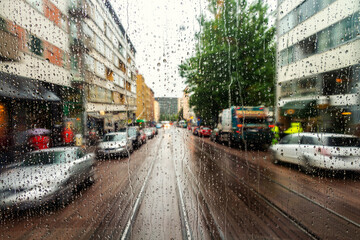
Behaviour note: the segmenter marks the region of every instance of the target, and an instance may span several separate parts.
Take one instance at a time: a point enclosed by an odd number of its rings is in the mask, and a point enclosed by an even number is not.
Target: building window
[[[28,4],[29,2],[31,6],[32,4],[32,8],[33,6],[34,8],[42,13],[43,13],[43,0],[27,0]]]
[[[105,23],[103,18],[97,9],[95,12],[95,21],[99,28],[103,31],[104,31]]]
[[[43,54],[43,45],[41,40],[33,35],[31,35],[29,39],[29,50],[33,53],[39,56],[42,56]]]
[[[94,59],[90,56],[86,54],[85,57],[85,65],[87,70],[91,72],[94,72],[95,68]]]
[[[97,61],[96,64],[96,74],[100,77],[105,78],[105,68],[104,64]]]
[[[114,75],[113,77],[114,73],[111,69],[107,68],[106,69],[106,79],[110,81],[114,81]]]
[[[99,36],[96,36],[96,47],[97,51],[101,54],[104,54],[104,43],[100,38]]]
[[[82,25],[82,27],[83,33],[92,39],[94,37],[94,33],[93,32],[87,24],[83,22]]]

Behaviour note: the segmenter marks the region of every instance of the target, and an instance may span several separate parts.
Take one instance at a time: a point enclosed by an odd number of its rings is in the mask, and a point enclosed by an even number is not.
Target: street
[[[93,185],[78,192],[74,200],[64,208],[34,209],[8,216],[3,216],[0,223],[0,239],[252,239],[357,239],[360,235],[360,209],[359,205],[360,191],[360,176],[355,173],[340,174],[333,176],[327,172],[319,172],[313,176],[304,173],[295,166],[284,164],[275,165],[270,160],[269,152],[254,150],[243,151],[212,142],[207,138],[201,138],[194,136],[185,129],[172,127],[168,129],[161,129],[158,135],[127,158],[99,161],[96,166],[96,179]]]

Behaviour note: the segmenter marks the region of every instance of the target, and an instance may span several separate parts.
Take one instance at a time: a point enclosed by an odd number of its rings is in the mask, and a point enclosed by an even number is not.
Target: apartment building
[[[276,87],[277,103],[276,120],[285,124],[286,129],[291,122],[302,122],[305,131],[318,132],[354,132],[358,129],[360,121],[360,99],[359,95],[360,77],[360,2],[352,0],[279,0],[277,14],[277,83]]]
[[[136,92],[137,94],[136,103],[137,101],[136,119],[141,120],[139,119],[146,120],[147,122],[151,122],[154,121],[154,93],[151,88],[150,88],[146,85],[144,77],[142,75],[138,74],[137,77],[136,87],[137,86]]]
[[[136,104],[136,75],[135,58],[136,50],[109,1],[95,0],[71,0],[71,10],[72,20],[70,24],[71,34],[70,40],[72,45],[72,57],[74,81],[83,88],[86,92],[85,112],[86,112],[90,128],[97,128],[101,131],[112,131],[135,120]]]
[[[25,144],[20,135],[30,128],[46,128],[52,130],[57,126],[61,126],[66,118],[74,120],[74,128],[81,132],[81,119],[77,110],[81,110],[82,104],[81,98],[74,97],[79,90],[72,88],[72,78],[69,61],[70,56],[69,47],[70,43],[69,30],[68,5],[67,1],[31,0],[22,1],[0,1],[0,76],[1,80],[0,99],[0,139],[2,151]]]

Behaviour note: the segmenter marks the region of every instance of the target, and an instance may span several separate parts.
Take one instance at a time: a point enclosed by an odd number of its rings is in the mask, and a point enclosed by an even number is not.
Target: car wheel
[[[271,155],[271,162],[276,165],[279,164],[279,160],[276,158],[276,154],[273,152]]]
[[[300,169],[304,171],[307,174],[313,174],[315,169],[310,165],[309,160],[307,157],[303,156],[300,159]]]

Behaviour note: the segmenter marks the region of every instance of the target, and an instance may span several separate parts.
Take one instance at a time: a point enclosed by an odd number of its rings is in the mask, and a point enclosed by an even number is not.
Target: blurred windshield
[[[75,159],[76,155],[75,156],[75,151],[63,151],[59,152],[55,151],[57,152],[42,152],[27,154],[24,158],[22,165],[24,166],[43,165],[53,164],[60,163],[65,163],[66,161],[70,161]]]
[[[112,134],[110,135],[105,135],[103,140],[104,142],[113,141],[117,141],[126,140],[126,135],[124,134]]]

